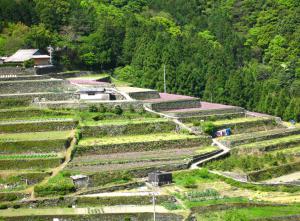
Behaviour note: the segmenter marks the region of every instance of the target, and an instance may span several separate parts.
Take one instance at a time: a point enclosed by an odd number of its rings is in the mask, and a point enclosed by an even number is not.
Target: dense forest
[[[128,81],[137,86],[153,88],[163,91],[163,68],[166,64],[167,76],[167,88],[168,92],[197,96],[204,100],[242,106],[248,109],[280,116],[287,120],[292,119],[300,121],[300,0],[294,0],[102,0],[0,0],[0,55],[9,55],[20,48],[37,48],[44,49],[50,44],[56,48],[55,57],[56,63],[66,69],[87,69],[110,72],[120,79]]]

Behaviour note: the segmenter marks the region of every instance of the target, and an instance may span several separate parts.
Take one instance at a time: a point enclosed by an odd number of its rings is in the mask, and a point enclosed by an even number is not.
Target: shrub
[[[102,104],[101,104],[98,109],[98,112],[103,113],[107,112],[108,111],[106,107]]]
[[[92,106],[89,106],[89,112],[98,112],[98,108],[94,105],[90,105]]]
[[[116,107],[115,105],[113,112],[118,115],[122,115],[123,114],[123,110],[118,104]]]
[[[75,191],[75,187],[72,180],[69,176],[71,174],[67,173],[62,173],[63,172],[60,173],[54,177],[50,178],[46,184],[40,184],[35,186],[34,188],[34,192],[35,192],[37,196],[41,196],[58,195],[65,195],[67,194]]]
[[[0,210],[7,209],[9,207],[5,204],[0,204]]]
[[[214,135],[217,129],[217,128],[212,122],[208,121],[209,122],[203,122],[201,123],[201,127],[202,131],[212,136]]]
[[[166,202],[162,203],[162,206],[169,210],[177,210],[182,208],[179,204],[172,202]]]
[[[30,68],[34,67],[34,61],[35,60],[31,59],[26,61],[23,63],[24,68]]]

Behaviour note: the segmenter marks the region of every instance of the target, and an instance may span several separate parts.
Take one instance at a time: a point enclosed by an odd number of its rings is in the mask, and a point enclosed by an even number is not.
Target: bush
[[[26,61],[23,63],[24,68],[30,68],[34,67],[34,61],[35,60],[31,59]]]
[[[34,191],[37,196],[41,196],[41,197],[45,196],[58,195],[65,195],[75,191],[76,190],[72,180],[69,176],[71,174],[62,172],[60,173],[54,177],[50,178],[46,184],[41,184],[37,185],[34,187]]]
[[[5,204],[0,204],[0,210],[3,210],[8,208],[9,207]]]
[[[118,104],[116,107],[115,105],[113,112],[118,115],[122,115],[123,114],[123,110]]]
[[[90,105],[92,106],[89,106],[89,112],[98,112],[98,108],[94,105]]]
[[[208,121],[209,122],[203,122],[201,123],[201,127],[202,131],[212,136],[214,135],[217,129],[217,128],[212,122]]]

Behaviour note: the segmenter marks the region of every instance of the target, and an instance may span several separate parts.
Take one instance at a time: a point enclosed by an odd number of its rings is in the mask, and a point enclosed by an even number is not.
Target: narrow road
[[[216,139],[213,139],[213,144],[217,145],[222,151],[223,152],[217,153],[217,154],[207,158],[194,163],[191,165],[190,169],[195,169],[199,168],[199,166],[206,162],[208,162],[215,159],[219,159],[218,158],[223,156],[229,153],[230,152],[230,148],[227,147],[221,143]]]

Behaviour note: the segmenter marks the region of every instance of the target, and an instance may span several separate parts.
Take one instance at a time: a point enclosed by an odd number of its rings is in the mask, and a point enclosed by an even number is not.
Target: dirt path
[[[70,145],[67,149],[65,153],[65,161],[60,165],[56,168],[53,169],[52,172],[51,176],[47,177],[41,182],[38,184],[43,184],[47,183],[50,178],[55,176],[66,167],[69,162],[70,162],[72,153],[74,149],[76,144],[75,131],[76,130],[72,130],[71,134],[70,135],[72,138]],[[25,191],[31,193],[31,199],[33,199],[35,198],[34,193],[34,186],[30,188]]]

